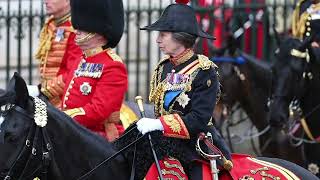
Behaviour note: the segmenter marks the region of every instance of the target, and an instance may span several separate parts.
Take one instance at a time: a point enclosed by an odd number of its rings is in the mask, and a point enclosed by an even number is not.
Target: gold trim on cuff
[[[83,108],[76,108],[72,109],[69,109],[64,111],[66,114],[73,118],[76,116],[81,115],[85,115],[86,114]]]

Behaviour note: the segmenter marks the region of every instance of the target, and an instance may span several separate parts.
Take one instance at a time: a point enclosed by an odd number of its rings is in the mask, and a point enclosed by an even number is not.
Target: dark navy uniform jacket
[[[167,56],[159,63],[154,72],[150,86],[151,91],[149,98],[150,102],[155,103],[155,113],[160,119],[164,128],[164,136],[168,137],[185,139],[190,141],[189,145],[190,155],[189,155],[191,159],[199,157],[195,147],[196,140],[200,132],[211,132],[213,136],[214,142],[229,160],[230,158],[230,153],[222,138],[215,129],[212,122],[212,115],[216,102],[218,94],[220,90],[219,86],[220,86],[217,74],[216,65],[205,56],[201,55],[192,54],[191,57],[179,65],[174,65]]]

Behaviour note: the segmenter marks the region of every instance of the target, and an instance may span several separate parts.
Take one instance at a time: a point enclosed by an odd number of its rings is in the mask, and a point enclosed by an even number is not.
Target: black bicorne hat
[[[70,0],[71,10],[71,19],[73,27],[76,29],[88,32],[95,33],[102,35],[107,38],[108,42],[107,46],[113,48],[118,44],[122,36],[124,29],[124,13],[122,0]]]
[[[164,10],[160,18],[154,23],[139,29],[143,30],[158,31],[179,32],[183,32],[191,34],[200,37],[211,39],[215,39],[216,38],[212,36],[202,30],[197,21],[196,17],[195,12],[192,7],[189,6],[185,4],[171,4]]]

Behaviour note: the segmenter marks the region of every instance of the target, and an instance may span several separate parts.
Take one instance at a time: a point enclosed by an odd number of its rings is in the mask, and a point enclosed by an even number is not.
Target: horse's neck
[[[320,91],[320,80],[317,76],[315,80],[309,83],[307,91],[308,91],[305,95],[301,101],[301,107],[303,111],[303,116],[307,116],[306,119],[308,125],[312,132],[313,133],[318,136],[320,135],[319,129],[320,125],[319,116],[320,118],[320,97],[318,94]]]
[[[267,116],[266,107],[266,106],[269,90],[268,88],[262,88],[262,83],[265,83],[269,81],[268,77],[266,77],[259,73],[254,73],[252,70],[252,66],[251,68],[247,63],[243,66],[242,71],[246,77],[246,80],[242,82],[244,88],[243,89],[244,93],[240,100],[240,102],[246,112],[251,120],[259,130],[261,130],[266,127],[267,123],[266,114]]]
[[[79,125],[74,123],[71,118],[60,117],[59,120],[52,120],[52,122],[49,122],[47,127],[49,135],[51,139],[53,150],[55,168],[53,173],[56,175],[57,171],[64,176],[64,179],[76,179],[82,174],[86,173],[103,160],[111,155],[115,152],[109,143],[101,137],[90,132],[84,128]]]

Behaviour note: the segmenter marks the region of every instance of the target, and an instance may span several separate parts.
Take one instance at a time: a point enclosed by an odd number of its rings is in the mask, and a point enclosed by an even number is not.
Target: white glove
[[[164,129],[162,124],[160,120],[159,119],[143,118],[139,120],[136,124],[138,129],[143,135],[149,132],[156,131],[154,130],[159,130],[163,131]]]
[[[27,85],[27,88],[30,96],[35,97],[39,96],[40,92],[38,86],[36,85]]]

